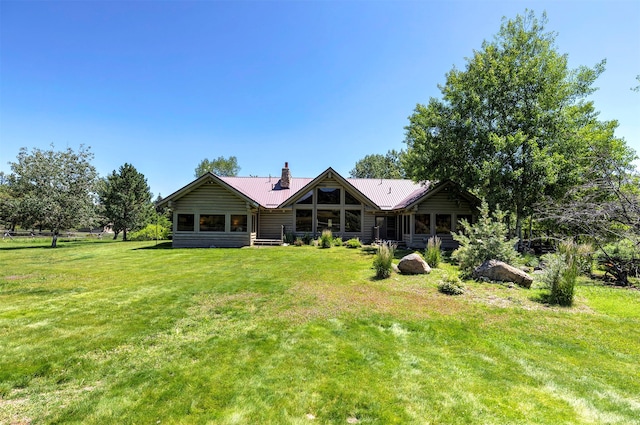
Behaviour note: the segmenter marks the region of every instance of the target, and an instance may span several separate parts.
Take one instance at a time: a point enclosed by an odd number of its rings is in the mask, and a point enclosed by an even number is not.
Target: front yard
[[[640,291],[607,287],[586,279],[580,280],[573,308],[548,307],[540,302],[542,291],[466,281],[466,294],[454,297],[437,292],[437,282],[448,273],[455,273],[455,267],[446,263],[427,276],[393,276],[375,281],[371,254],[361,249],[297,247],[229,249],[164,249],[152,243],[68,242],[55,249],[26,243],[2,241],[0,251],[0,423],[268,423],[321,424],[369,423],[466,424],[559,423],[640,424]]]

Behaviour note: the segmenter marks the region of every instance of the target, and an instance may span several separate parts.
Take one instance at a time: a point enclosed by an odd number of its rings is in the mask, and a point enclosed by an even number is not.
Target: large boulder
[[[416,253],[411,254],[407,255],[401,259],[398,265],[398,268],[402,274],[427,274],[431,272],[431,269],[424,259],[420,255]]]
[[[498,260],[488,260],[474,270],[473,277],[477,279],[486,278],[492,281],[513,282],[525,288],[530,288],[533,281],[533,278],[523,271]]]

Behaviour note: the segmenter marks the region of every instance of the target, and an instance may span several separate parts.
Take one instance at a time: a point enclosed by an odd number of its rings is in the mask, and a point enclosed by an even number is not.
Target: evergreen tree
[[[116,239],[119,233],[123,232],[123,240],[127,241],[127,231],[135,229],[143,225],[152,208],[151,200],[152,195],[144,175],[138,172],[131,164],[125,163],[118,172],[114,171],[101,182],[98,192],[105,218],[112,224]]]

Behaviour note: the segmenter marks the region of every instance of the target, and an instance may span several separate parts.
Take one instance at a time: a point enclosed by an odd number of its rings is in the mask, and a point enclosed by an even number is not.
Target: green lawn
[[[539,302],[541,291],[469,282],[465,294],[454,298],[437,292],[437,280],[456,269],[447,263],[427,277],[394,275],[386,280],[374,280],[371,253],[343,248],[284,247],[235,249],[161,249],[152,243],[68,242],[55,249],[46,248],[49,242],[1,242],[0,247],[0,423],[89,423],[342,424],[351,423],[408,424],[640,424],[640,291],[607,287],[584,280],[578,288],[574,308],[549,307]]]

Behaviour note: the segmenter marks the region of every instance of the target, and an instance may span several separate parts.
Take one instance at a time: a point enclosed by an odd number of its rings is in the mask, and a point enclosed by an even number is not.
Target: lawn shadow
[[[150,246],[135,248],[132,250],[153,250],[168,249],[172,249],[172,242],[168,241],[170,242],[162,242],[152,246]]]

